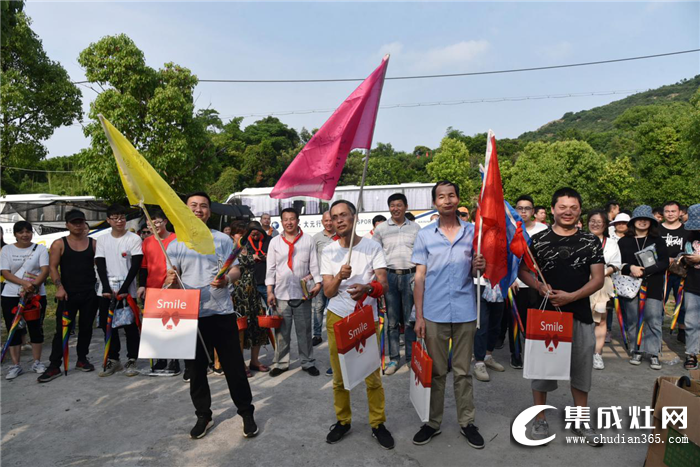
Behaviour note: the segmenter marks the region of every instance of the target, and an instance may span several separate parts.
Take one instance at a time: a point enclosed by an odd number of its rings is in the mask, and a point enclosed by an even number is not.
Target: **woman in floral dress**
[[[247,328],[242,334],[241,345],[245,348],[251,350],[251,359],[247,369],[248,377],[252,376],[249,370],[264,372],[268,372],[269,368],[261,363],[258,358],[261,346],[269,343],[267,330],[259,327],[257,318],[261,313],[262,305],[253,276],[253,269],[256,261],[249,244],[245,246],[238,258],[241,275],[240,279],[233,284],[232,298],[235,310],[241,315],[248,318]],[[240,224],[232,224],[231,234],[236,245],[245,232],[245,227]]]

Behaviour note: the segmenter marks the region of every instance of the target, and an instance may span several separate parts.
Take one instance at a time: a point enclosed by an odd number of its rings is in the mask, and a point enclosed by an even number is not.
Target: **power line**
[[[512,69],[475,72],[443,74],[387,77],[384,80],[400,80],[423,79],[443,78],[500,74],[537,71],[588,66],[649,59],[699,52],[700,48],[686,50],[648,55],[596,61],[559,65],[533,67]],[[366,78],[337,78],[335,79],[200,79],[199,83],[258,83],[262,84],[277,83],[309,83],[332,82],[345,82],[362,81]],[[86,80],[72,83],[79,84],[90,83]]]
[[[470,104],[526,101],[531,100],[557,99],[583,97],[617,95],[628,95],[643,91],[646,89],[635,89],[631,90],[595,91],[589,92],[567,93],[543,95],[485,98],[427,102],[405,103],[380,105],[381,109],[407,108],[441,106],[448,106]],[[335,111],[335,108],[319,109],[287,110],[268,112],[261,112],[219,115],[219,117],[224,119],[228,118],[241,117],[245,118],[271,116],[299,115],[323,113],[330,113]],[[78,122],[68,126],[73,126],[82,125],[82,123]]]
[[[380,109],[408,108],[440,106],[448,106],[470,104],[508,102],[514,102],[532,100],[557,99],[581,97],[619,95],[626,95],[644,91],[643,89],[636,89],[632,90],[623,90],[592,92],[569,93],[542,95],[503,97],[442,101],[426,102],[407,103],[380,105]],[[243,117],[249,117],[297,115],[334,112],[336,109],[327,108],[325,109],[313,109],[265,112],[244,114],[226,115],[221,115],[222,118]]]
[[[81,171],[76,171],[54,170],[48,170],[30,169],[15,167],[5,166],[1,166],[0,168],[5,169],[9,169],[29,172],[50,173],[76,173]]]

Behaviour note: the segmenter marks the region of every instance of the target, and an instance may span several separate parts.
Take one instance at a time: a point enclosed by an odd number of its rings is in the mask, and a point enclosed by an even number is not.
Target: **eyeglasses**
[[[599,226],[604,225],[604,222],[600,221],[589,221],[589,225],[595,226]]]
[[[467,213],[463,212],[459,212],[459,216],[462,217],[467,217],[470,215]]]
[[[521,211],[532,211],[533,209],[532,207],[520,206],[516,206],[516,210]]]
[[[126,221],[126,217],[124,216],[112,216],[108,217],[108,219],[114,222],[124,222]]]

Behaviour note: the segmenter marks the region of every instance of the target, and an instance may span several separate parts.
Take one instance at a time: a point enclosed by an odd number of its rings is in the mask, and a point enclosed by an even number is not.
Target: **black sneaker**
[[[350,432],[351,428],[351,424],[344,425],[339,422],[335,423],[337,424],[332,425],[329,434],[327,435],[326,442],[330,444],[334,444],[340,441],[344,436]]]
[[[395,447],[395,442],[391,434],[386,428],[384,424],[380,424],[376,428],[372,428],[372,435],[384,449],[390,450]]]
[[[154,363],[151,368],[152,373],[153,372],[165,370],[167,366],[167,360],[163,359],[159,359],[154,362]]]
[[[314,366],[312,366],[307,369],[303,369],[303,368],[301,369],[309,374],[309,375],[314,376],[319,376],[320,374],[319,370]]]
[[[197,422],[190,432],[191,439],[200,439],[206,435],[207,430],[211,427],[213,423],[211,417],[198,417]]]
[[[312,338],[312,346],[316,346],[319,345],[323,342],[321,337],[320,336],[316,336]]]
[[[191,376],[190,374],[190,370],[186,365],[185,370],[183,373],[183,380],[185,383],[189,383],[190,381]]]
[[[179,361],[180,360],[170,360],[165,370],[168,376],[176,376],[180,374],[181,372]]]
[[[259,430],[257,424],[256,424],[252,413],[248,414],[242,416],[243,420],[243,433],[245,438],[251,438],[257,435]]]
[[[94,371],[95,369],[94,365],[89,362],[90,361],[84,360],[78,360],[76,363],[75,368],[81,371],[88,372]]]
[[[442,433],[439,429],[435,429],[426,424],[421,427],[421,428],[417,434],[413,437],[413,443],[417,445],[424,445],[428,443],[435,436],[436,436]]]
[[[286,369],[275,368],[270,371],[270,376],[272,377],[276,377],[287,371],[287,369]]]
[[[57,377],[61,376],[61,370],[57,367],[49,366],[44,373],[37,378],[38,383],[43,383],[51,381]]]
[[[460,431],[461,434],[466,437],[468,444],[472,447],[476,449],[480,449],[484,448],[485,443],[483,437],[479,434],[478,429],[474,424],[469,424],[465,427],[462,427]]]
[[[219,368],[213,368],[213,374],[217,376],[224,376],[224,372],[222,368],[221,367]]]
[[[510,366],[515,369],[522,369],[523,367],[522,357],[516,357],[513,353],[511,356],[510,362]]]

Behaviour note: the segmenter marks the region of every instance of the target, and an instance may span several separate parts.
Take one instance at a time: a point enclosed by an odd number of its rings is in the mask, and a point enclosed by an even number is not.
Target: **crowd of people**
[[[447,374],[452,370],[459,428],[472,448],[485,447],[476,423],[472,375],[480,382],[490,382],[490,371],[507,371],[492,353],[509,341],[510,367],[519,371],[528,357],[521,342],[513,338],[513,305],[526,326],[528,309],[556,308],[573,315],[570,387],[574,405],[587,408],[593,370],[604,370],[603,346],[611,340],[613,305],[619,299],[630,348],[629,364],[639,366],[646,355],[651,369],[659,370],[665,304],[672,295],[680,304],[677,339],[685,344],[685,369],[696,369],[700,343],[700,203],[686,208],[671,200],[656,210],[644,205],[625,212],[615,201],[584,216],[581,195],[567,187],[553,193],[549,213],[525,193],[513,205],[531,242],[529,249],[541,273],[536,275],[522,261],[517,280],[505,291],[481,277],[487,266],[485,258],[474,251],[475,228],[456,183],[441,180],[431,190],[436,211],[427,227],[419,228],[403,193],[392,194],[386,201],[390,217],[376,216],[370,233],[361,237],[355,232],[356,206],[345,199],[334,202],[322,217],[323,230],[312,237],[299,228],[299,213],[291,207],[281,211],[281,233],[271,226],[269,213],[257,221],[235,222],[221,232],[211,229],[216,253],[207,255],[191,250],[168,229],[168,218],[160,209],[151,213],[152,221],[135,234],[126,228],[128,209],[114,204],[106,212],[110,231],[94,240],[82,211],[70,210],[65,217],[68,234],[47,248],[32,242],[33,226],[24,220],[14,224],[15,244],[3,245],[0,264],[4,285],[1,304],[5,323],[10,329],[21,298],[24,302],[23,322],[31,344],[33,370],[42,384],[61,376],[63,315],[77,332],[77,370],[89,372],[96,368],[87,358],[95,320],[106,334],[110,315],[111,341],[107,363],[98,376],[138,375],[139,328],[128,299],[145,301],[149,289],[171,288],[200,289],[199,335],[195,359],[184,363],[183,380],[188,382],[197,420],[189,435],[201,439],[213,423],[208,375],[224,375],[232,399],[242,417],[244,437],[257,435],[249,378],[256,372],[276,377],[291,369],[291,331],[295,329],[300,368],[311,377],[320,375],[313,349],[323,342],[324,315],[331,366],[324,373],[333,378],[333,404],[337,418],[325,441],[339,443],[352,427],[350,391],[345,390],[333,325],[353,313],[358,302],[372,307],[377,322],[380,309],[386,311],[388,364],[365,378],[372,436],[387,450],[396,444],[387,427],[382,375],[392,377],[402,365],[410,365],[412,344],[420,338],[433,362],[429,421],[418,430],[412,442],[422,446],[441,433]],[[43,322],[47,308],[45,282],[49,277],[56,287],[56,329],[47,368],[42,362]],[[187,195],[186,205],[205,225],[209,219],[211,200],[205,192]],[[15,334],[9,348],[12,363],[5,377],[10,381],[24,373],[20,360],[23,331]],[[154,360],[149,373],[155,376],[175,376],[182,373],[179,360]],[[548,393],[557,388],[557,380],[532,380],[533,403],[544,406]],[[550,429],[542,411],[531,426],[532,439],[548,438]],[[265,313],[281,317],[281,325],[272,331],[259,325],[257,318]],[[273,340],[276,345],[270,367],[260,362],[260,348]],[[225,275],[216,274],[237,245],[242,247],[237,260]],[[592,445],[599,445],[591,428],[574,429]],[[124,332],[127,359],[122,365],[120,329]],[[238,317],[246,318],[245,330],[238,330]],[[641,346],[637,345],[638,325],[643,325]],[[250,362],[244,361],[244,349],[250,349]]]

